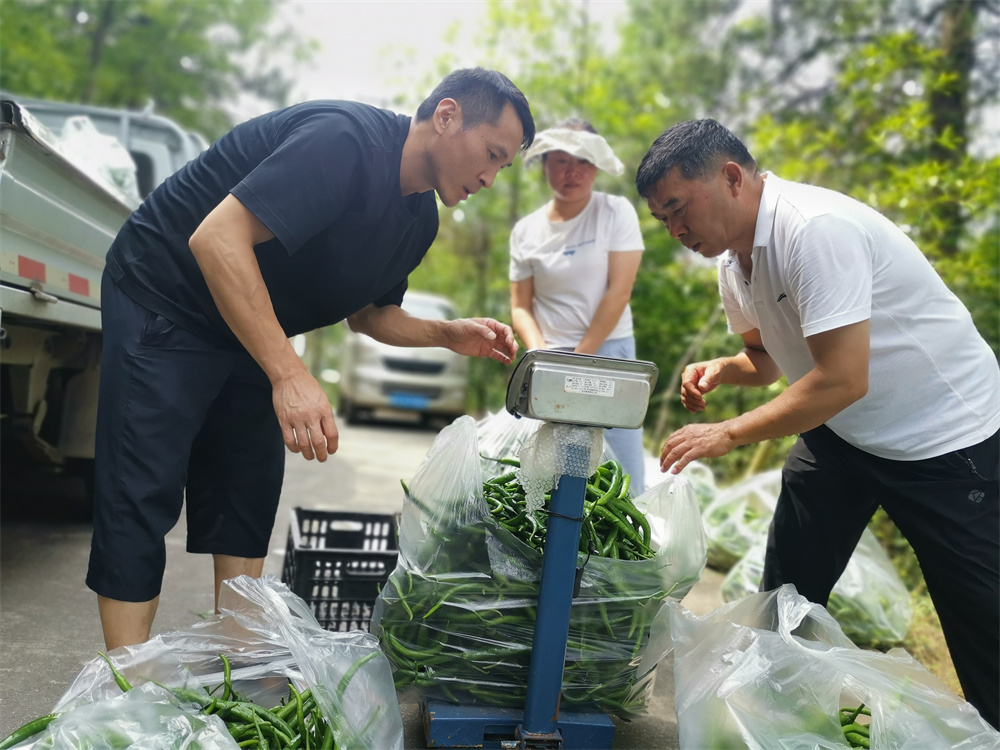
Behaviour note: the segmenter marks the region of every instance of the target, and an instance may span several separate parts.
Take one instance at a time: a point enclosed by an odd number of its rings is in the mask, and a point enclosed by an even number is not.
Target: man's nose
[[[480,181],[485,188],[491,188],[494,182],[499,170],[488,170],[480,175]]]
[[[668,231],[671,237],[675,239],[680,240],[686,232],[686,228],[680,221],[668,221],[666,222]]]

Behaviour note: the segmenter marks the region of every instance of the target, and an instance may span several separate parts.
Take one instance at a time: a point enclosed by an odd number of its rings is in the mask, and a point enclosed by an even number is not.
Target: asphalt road
[[[75,481],[21,477],[16,467],[3,466],[0,513],[0,737],[52,708],[78,671],[104,647],[94,594],[84,584],[92,530],[86,512],[81,510],[83,487]],[[400,478],[409,482],[437,434],[435,430],[407,423],[382,423],[377,425],[341,426],[340,451],[323,465],[289,453],[281,502],[264,572],[280,577],[284,557],[290,509],[297,506],[319,509],[390,513],[401,510],[403,499]],[[183,519],[167,538],[168,562],[159,609],[153,628],[154,634],[188,627],[213,608],[211,560],[186,553]],[[674,707],[672,665],[667,658],[658,668],[649,715],[627,723],[616,720],[615,749],[671,750],[678,746]],[[705,613],[721,604],[718,573],[708,570],[682,603],[694,613]],[[426,747],[420,713],[416,704],[401,705],[406,749]]]

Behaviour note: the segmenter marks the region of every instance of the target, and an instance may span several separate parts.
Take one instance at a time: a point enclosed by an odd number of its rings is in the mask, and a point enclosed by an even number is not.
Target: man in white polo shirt
[[[719,259],[719,287],[731,332],[744,338],[740,354],[688,365],[681,378],[681,401],[691,413],[706,409],[705,395],[720,385],[767,386],[785,375],[789,386],[769,403],[728,421],[687,425],[665,440],[660,469],[678,473],[692,460],[721,456],[738,446],[798,433],[783,470],[782,488],[768,538],[762,591],[790,582],[809,600],[825,605],[871,516],[881,504],[914,549],[939,616],[965,697],[992,726],[1000,728],[1000,366],[960,300],[950,291],[908,236],[880,213],[844,195],[761,172],[741,141],[713,119],[679,123],[660,134],[642,161],[635,180],[652,213],[678,241],[704,257]]]

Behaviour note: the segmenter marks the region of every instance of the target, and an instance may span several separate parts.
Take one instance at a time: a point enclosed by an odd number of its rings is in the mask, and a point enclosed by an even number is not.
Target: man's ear
[[[744,185],[744,173],[740,165],[731,161],[729,161],[724,164],[722,169],[724,178],[733,197],[738,197]]]
[[[434,111],[433,120],[436,131],[441,134],[449,127],[461,126],[461,110],[460,106],[456,100],[449,98],[444,98],[438,104]]]

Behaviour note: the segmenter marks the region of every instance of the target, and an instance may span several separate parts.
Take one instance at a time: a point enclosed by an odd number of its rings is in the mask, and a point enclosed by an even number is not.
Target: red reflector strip
[[[46,273],[45,264],[23,256],[18,256],[18,275],[24,278],[45,283],[46,279]]]
[[[88,279],[72,274],[68,274],[68,286],[70,292],[85,296],[89,296],[90,292],[90,283]]]

